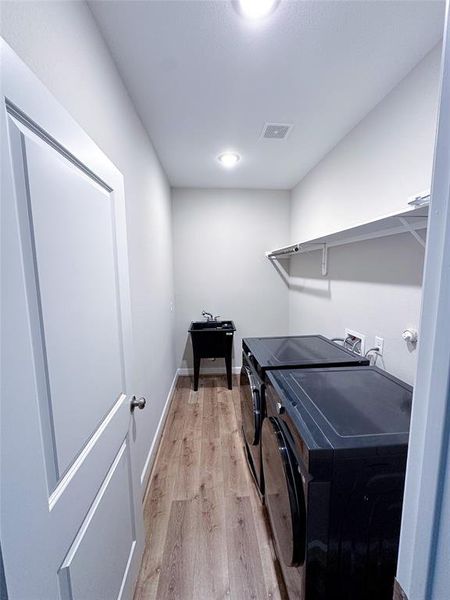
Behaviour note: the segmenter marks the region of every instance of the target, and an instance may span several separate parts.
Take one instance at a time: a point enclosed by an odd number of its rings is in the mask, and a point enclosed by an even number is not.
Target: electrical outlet
[[[384,344],[384,338],[377,336],[375,336],[375,347],[378,347],[378,351],[381,355],[383,354]]]
[[[365,334],[363,334],[355,330],[347,328],[345,328],[345,338],[350,337],[351,337],[353,342],[359,341],[360,342],[359,347],[359,351],[357,352],[363,356],[364,356],[365,350],[365,342],[366,338]]]

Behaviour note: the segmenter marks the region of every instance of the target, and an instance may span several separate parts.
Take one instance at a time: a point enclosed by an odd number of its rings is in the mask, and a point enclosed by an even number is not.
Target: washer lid
[[[255,360],[262,369],[277,369],[289,367],[304,368],[310,367],[368,364],[368,360],[350,351],[320,335],[309,335],[307,336],[254,338],[245,338],[243,341],[253,355]]]
[[[376,446],[406,443],[408,437],[412,398],[412,387],[375,367],[362,367],[297,370],[283,370],[268,374],[270,381],[274,383],[291,415],[299,417],[300,429],[306,430],[321,447],[320,439],[326,438],[333,448]]]

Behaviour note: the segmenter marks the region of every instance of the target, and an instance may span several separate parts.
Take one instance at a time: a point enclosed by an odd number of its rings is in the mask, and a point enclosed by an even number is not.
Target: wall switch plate
[[[375,336],[375,347],[378,347],[379,350],[378,351],[381,355],[383,354],[384,344],[384,338],[377,336]]]
[[[360,350],[358,353],[363,356],[364,356],[365,350],[365,342],[366,338],[365,334],[363,334],[355,330],[347,328],[345,328],[345,338],[350,337],[354,338],[354,341],[359,340],[360,342]]]

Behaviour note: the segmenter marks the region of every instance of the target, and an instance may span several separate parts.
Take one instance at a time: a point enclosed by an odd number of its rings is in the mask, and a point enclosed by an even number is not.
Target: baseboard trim
[[[397,580],[396,578],[394,581],[394,585],[393,600],[408,600],[407,594],[406,594]]]
[[[145,502],[151,472],[158,449],[170,406],[175,390],[177,380],[179,376],[193,376],[193,368],[178,368],[174,376],[157,428],[155,435],[147,456],[141,475],[141,488],[143,491],[143,502]],[[201,369],[201,374],[208,375],[226,375],[226,368],[216,367]],[[241,367],[236,366],[232,368],[233,375],[240,374]]]
[[[164,407],[159,421],[155,435],[147,456],[141,475],[141,489],[144,491],[143,496],[144,501],[147,491],[148,482],[156,455],[158,450],[160,441],[171,402],[175,390],[176,384],[179,375],[178,370],[175,373],[172,383],[170,387]]]
[[[225,375],[226,371],[224,367],[217,366],[219,367],[208,367],[200,369],[200,375]],[[178,376],[193,376],[194,372],[193,368],[178,368]],[[232,373],[236,375],[240,373],[242,367],[236,366],[232,368]]]

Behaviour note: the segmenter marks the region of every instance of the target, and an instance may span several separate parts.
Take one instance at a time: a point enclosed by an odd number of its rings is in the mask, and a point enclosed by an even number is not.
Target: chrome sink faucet
[[[202,312],[202,316],[208,321],[213,321],[217,322],[220,316],[220,315],[213,316],[212,314],[204,310]]]

